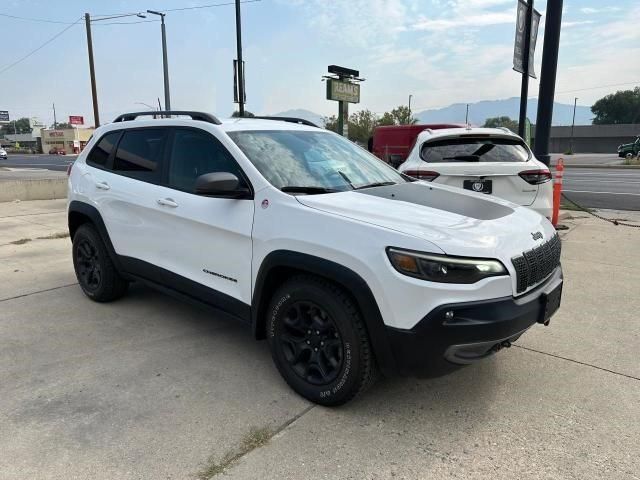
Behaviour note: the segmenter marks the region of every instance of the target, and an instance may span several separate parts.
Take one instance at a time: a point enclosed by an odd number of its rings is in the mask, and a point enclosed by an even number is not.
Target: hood
[[[448,255],[497,258],[507,262],[513,257],[546,241],[555,234],[555,230],[549,221],[534,211],[518,206],[507,201],[470,192],[461,189],[418,181],[388,186],[323,195],[297,196],[297,201],[306,206],[359,221],[383,227],[422,239],[434,244]],[[533,238],[536,232],[542,233],[542,239]]]

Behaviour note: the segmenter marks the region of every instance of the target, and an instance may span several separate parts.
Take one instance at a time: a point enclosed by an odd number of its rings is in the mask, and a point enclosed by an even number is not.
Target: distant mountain
[[[476,102],[469,104],[469,120],[472,125],[483,125],[486,119],[491,117],[508,116],[513,119],[518,120],[520,100],[517,96],[509,99]],[[457,103],[444,108],[423,111],[413,114],[418,118],[420,123],[465,123],[466,103]],[[553,125],[570,125],[572,121],[573,105],[554,102]],[[593,116],[590,107],[584,106],[577,106],[575,124],[580,125],[589,125]],[[529,99],[527,109],[527,115],[532,123],[536,122],[537,109],[538,103],[537,99]]]
[[[324,117],[308,110],[302,109],[292,109],[283,112],[272,114],[272,116],[285,117],[290,117],[301,118],[305,120],[309,121],[319,126],[324,126]]]

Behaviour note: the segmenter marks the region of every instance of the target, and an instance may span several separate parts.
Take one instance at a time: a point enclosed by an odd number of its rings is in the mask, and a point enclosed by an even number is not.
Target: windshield
[[[380,185],[407,182],[401,174],[380,160],[346,139],[325,131],[273,130],[275,131],[240,131],[227,133],[266,179],[274,186],[279,189],[294,191],[294,187],[299,187],[305,193],[325,193],[331,191],[343,191]]]
[[[422,160],[429,163],[468,162],[523,162],[529,160],[530,154],[521,139],[478,137],[466,137],[461,137],[438,140],[424,143],[420,152]]]

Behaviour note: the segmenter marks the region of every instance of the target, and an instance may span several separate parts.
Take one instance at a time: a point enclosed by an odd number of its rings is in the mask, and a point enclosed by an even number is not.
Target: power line
[[[83,19],[81,17],[73,23],[64,28],[64,29],[49,39],[38,47],[19,59],[12,63],[0,69],[0,74],[5,72],[14,66],[20,63],[44,47],[63,34],[68,30],[79,23]]]
[[[198,9],[219,7],[233,5],[236,3],[234,2],[225,2],[223,3],[217,3],[211,4],[199,5],[188,7],[184,7],[169,9],[162,9],[161,11],[165,13],[170,12],[190,10]],[[242,4],[247,3],[255,3],[263,0],[242,0],[240,3]],[[93,17],[104,17],[119,14],[94,14]]]
[[[15,19],[27,21],[47,23],[62,24],[71,25],[75,24],[72,22],[66,22],[54,20],[45,19],[33,18],[24,17],[0,13],[0,16]]]
[[[640,84],[640,81],[637,81],[633,82],[629,82],[616,84],[604,85],[597,86],[578,89],[563,91],[557,92],[555,92],[559,94],[566,93],[570,93],[583,91],[592,90],[603,88],[618,87],[618,86],[633,85]]]

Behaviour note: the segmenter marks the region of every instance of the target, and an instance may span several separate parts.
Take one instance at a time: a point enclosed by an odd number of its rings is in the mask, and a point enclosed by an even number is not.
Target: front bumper
[[[410,330],[387,327],[387,335],[395,360],[398,373],[411,376],[425,377],[442,375],[491,355],[503,347],[518,339],[533,324],[542,322],[544,315],[544,305],[542,300],[546,294],[561,286],[563,282],[562,270],[559,266],[551,276],[534,290],[520,297],[506,297],[491,300],[442,305],[434,309]],[[445,318],[446,312],[453,312],[453,318]]]

